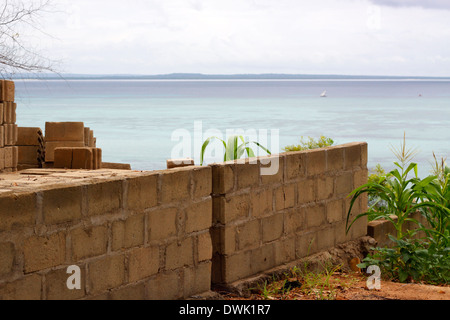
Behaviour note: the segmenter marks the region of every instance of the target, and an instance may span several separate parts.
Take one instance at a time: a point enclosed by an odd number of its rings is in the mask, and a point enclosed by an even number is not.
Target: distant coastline
[[[181,73],[170,73],[172,74],[149,75],[119,74],[16,74],[11,77],[15,80],[406,80],[450,80],[450,77],[436,77],[414,76],[388,76],[354,75],[330,75],[298,74],[277,74],[273,73],[255,74],[232,74],[228,75],[222,74]]]

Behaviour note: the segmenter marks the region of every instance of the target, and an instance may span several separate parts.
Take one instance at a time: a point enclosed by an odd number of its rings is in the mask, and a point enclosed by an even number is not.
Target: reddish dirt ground
[[[319,300],[323,299],[344,300],[450,300],[450,286],[437,286],[414,283],[400,283],[382,280],[381,285],[379,290],[375,289],[369,290],[366,285],[367,277],[364,275],[356,273],[342,273],[338,272],[331,277],[328,287],[324,287],[305,290],[304,286],[292,289],[287,292],[280,292],[283,285],[283,281],[275,282],[269,295],[265,294],[261,291],[254,291],[250,296],[242,297],[228,293],[222,293],[222,297],[226,300],[262,300],[266,299],[273,300]],[[297,279],[291,279],[287,281],[296,281]]]

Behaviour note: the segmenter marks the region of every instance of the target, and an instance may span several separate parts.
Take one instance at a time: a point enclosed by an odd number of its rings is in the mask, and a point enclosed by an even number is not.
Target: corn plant
[[[396,237],[390,235],[393,244],[392,248],[374,248],[374,254],[368,255],[358,267],[363,268],[373,264],[380,266],[385,273],[402,282],[412,279],[418,281],[425,281],[433,283],[448,283],[450,278],[450,251],[449,242],[450,228],[449,224],[450,216],[450,169],[446,167],[443,159],[440,164],[435,158],[435,173],[421,180],[418,176],[416,163],[410,162],[415,152],[405,148],[405,137],[402,146],[394,152],[400,162],[393,162],[397,168],[378,179],[373,179],[366,184],[352,191],[349,196],[352,197],[347,215],[346,230],[348,232],[352,224],[358,219],[364,216],[373,216],[373,220],[384,219],[390,221],[396,230]],[[380,199],[386,204],[383,206],[371,205],[366,212],[359,214],[350,222],[350,215],[356,199],[366,192],[371,197]],[[428,226],[423,224],[415,219],[411,218],[411,213],[420,212],[426,218]],[[403,225],[409,221],[415,223],[419,228],[412,230],[404,230]],[[421,239],[412,239],[420,231],[424,231],[426,236]],[[413,172],[413,178],[408,176]]]
[[[233,135],[228,138],[228,141],[226,141],[217,137],[210,137],[204,141],[201,150],[200,161],[200,165],[203,165],[205,151],[208,145],[215,139],[220,140],[223,145],[225,150],[223,159],[224,161],[235,160],[242,158],[245,154],[249,157],[255,157],[255,154],[253,150],[249,145],[252,143],[260,148],[270,155],[271,153],[267,148],[263,146],[259,143],[255,141],[250,142],[245,140],[243,136],[239,135]]]

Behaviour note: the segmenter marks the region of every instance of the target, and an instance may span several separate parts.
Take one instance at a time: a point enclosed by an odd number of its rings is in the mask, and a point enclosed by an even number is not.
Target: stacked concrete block
[[[45,129],[45,162],[47,167],[74,169],[87,169],[92,170],[101,168],[101,149],[96,148],[96,138],[94,137],[93,130],[84,126],[84,122],[46,122]]]
[[[85,147],[73,148],[68,147],[64,148],[57,147],[54,152],[54,168],[79,169],[83,169],[94,170],[102,168],[102,150],[98,148]]]
[[[15,87],[14,82],[5,80],[0,80],[0,172],[12,172],[17,171],[18,151],[16,144],[18,133],[18,128],[16,124],[16,110],[17,106],[14,101],[15,93]]]
[[[42,168],[45,161],[45,148],[44,137],[41,129],[34,127],[18,127],[18,138],[16,143],[18,150],[18,171],[32,168]]]

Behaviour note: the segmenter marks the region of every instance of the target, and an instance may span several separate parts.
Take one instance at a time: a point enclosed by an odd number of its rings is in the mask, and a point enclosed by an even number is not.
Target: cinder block
[[[130,300],[131,301],[137,301],[137,300],[141,301],[146,299],[146,294],[145,283],[139,283],[137,284],[124,286],[116,290],[112,290],[111,293],[110,299],[113,300],[126,301]]]
[[[4,157],[5,161],[4,166],[6,168],[13,168],[13,147],[5,147],[4,150]]]
[[[194,160],[190,158],[186,158],[182,159],[167,159],[166,161],[166,165],[167,169],[179,168],[181,167],[194,166]]]
[[[197,266],[192,268],[188,268],[184,269],[184,297],[188,298],[193,295],[202,293],[206,292],[210,290],[211,282],[211,271],[212,265],[209,261],[208,263],[202,263]]]
[[[175,201],[182,201],[190,198],[190,175],[191,167],[185,168],[178,168],[166,171],[163,171],[160,175],[161,193],[161,199],[162,203],[169,203]]]
[[[294,207],[296,202],[296,194],[295,185],[296,184],[292,183],[291,184],[283,185],[279,187],[275,190],[275,199],[276,211],[280,211],[286,209]]]
[[[307,232],[301,233],[296,236],[296,258],[300,259],[311,255],[315,253],[317,253],[318,249],[317,238],[317,233],[315,232],[311,232]]]
[[[7,80],[0,80],[0,100],[5,102],[13,102],[15,99],[15,85],[13,81]]]
[[[306,175],[306,156],[307,158],[306,152],[302,151],[297,152],[290,152],[284,153],[285,158],[286,158],[285,162],[286,168],[285,167],[286,172],[286,176],[285,178],[287,181],[302,178]]]
[[[235,170],[237,178],[237,189],[243,189],[249,187],[254,187],[259,185],[260,181],[260,164],[257,160],[256,163],[237,163],[235,166]]]
[[[210,235],[209,229],[208,231],[198,235],[197,240],[197,247],[198,255],[197,260],[198,262],[209,261],[212,259],[212,250],[213,252],[211,233]]]
[[[5,130],[4,125],[1,125],[0,123],[0,148],[3,148],[5,145]]]
[[[13,124],[5,124],[4,127],[4,136],[5,134],[4,141],[4,145],[7,146],[13,146],[16,144],[17,136],[17,125]]]
[[[42,237],[36,236],[28,237],[24,242],[24,269],[25,273],[28,273],[54,267],[63,264],[65,260],[66,246],[66,236],[64,232],[59,232],[51,235]]]
[[[94,167],[94,162],[93,149],[91,148],[82,147],[80,148],[73,148],[72,153],[72,169],[88,169],[92,170]]]
[[[54,150],[54,168],[61,168],[72,169],[73,152],[73,148],[63,148],[59,147]],[[39,148],[39,147],[36,147],[36,155]]]
[[[345,168],[343,169],[347,170],[352,169],[352,168],[361,166],[361,154],[362,156],[361,148],[361,144],[359,143],[349,143],[351,144],[346,144],[344,149],[345,155]]]
[[[214,253],[217,253],[225,255],[229,255],[233,253],[237,250],[236,243],[237,245],[236,236],[237,238],[236,230],[236,226],[227,226],[219,225],[213,227],[211,231],[211,239],[213,246]]]
[[[143,214],[137,215],[130,216],[124,221],[115,221],[112,225],[112,240],[111,246],[113,251],[122,250],[120,249],[127,248],[136,247],[144,244],[145,225],[144,216]]]
[[[368,144],[365,142],[361,144],[361,167],[366,168],[367,168],[368,156]]]
[[[104,182],[100,183],[90,184],[86,186],[86,196],[88,212],[89,216],[99,215],[103,215],[109,213],[114,212],[118,210],[122,207],[123,198],[122,193],[122,183],[121,179],[116,181],[112,181]]]
[[[85,286],[86,272],[84,265],[78,265],[80,268],[80,289],[74,289],[72,290],[67,287],[67,281],[71,274],[67,272],[67,266],[61,269],[53,270],[45,275],[45,284],[46,300],[74,300],[84,298],[86,290]]]
[[[101,169],[102,159],[102,150],[99,148],[91,148],[93,157],[93,168],[91,169],[98,170],[96,169]]]
[[[42,211],[45,223],[49,224],[67,222],[77,222],[82,216],[81,210],[82,202],[82,186],[73,186],[64,188],[52,189],[43,191]]]
[[[138,248],[131,251],[129,257],[129,282],[132,283],[146,278],[158,273],[159,267],[159,246],[152,246],[150,247]]]
[[[241,224],[236,227],[236,236],[238,244],[238,250],[243,250],[248,249],[259,246],[261,241],[261,219],[254,219],[256,220],[247,221]]]
[[[210,197],[208,200],[193,204],[185,209],[186,214],[185,231],[187,233],[209,229],[212,225],[212,201]]]
[[[183,293],[182,290],[182,280],[179,273],[173,272],[167,273],[160,273],[153,277],[149,279],[147,283],[148,297],[149,300],[174,300],[182,298]]]
[[[106,256],[94,261],[90,262],[88,266],[89,272],[89,277],[88,281],[89,285],[89,294],[97,294],[109,289],[116,288],[124,284],[125,280],[125,259],[124,255],[114,255],[112,256]]]
[[[274,155],[260,158],[260,171],[261,181],[262,185],[268,185],[280,183],[284,183],[284,174],[285,160],[286,156],[278,154]]]
[[[318,249],[319,251],[328,249],[334,247],[335,243],[336,236],[335,235],[336,229],[333,227],[329,227],[318,231],[317,235]]]
[[[101,255],[106,253],[108,240],[108,228],[105,226],[97,226],[93,227],[82,227],[75,229],[70,232],[72,249],[72,257],[73,261],[78,261],[82,259]]]
[[[314,180],[312,179],[306,179],[308,180],[303,180],[298,182],[297,188],[298,196],[298,203],[300,204],[304,204],[309,203],[314,201],[316,197],[315,192],[315,187]]]
[[[39,300],[42,298],[41,293],[42,281],[41,276],[37,274],[33,274],[9,283],[7,283],[0,285],[0,300]]]
[[[6,242],[4,243],[0,243],[0,277],[1,277],[8,274],[12,272],[15,259],[15,253],[14,244],[10,242]]]
[[[316,180],[317,184],[315,185],[317,186],[316,193],[316,200],[320,201],[323,200],[331,199],[333,197],[334,193],[334,177],[327,176],[325,177],[318,177]]]
[[[341,175],[337,176],[336,181],[336,194],[339,195],[343,195],[347,196],[353,189],[353,173],[349,172],[348,172]]]
[[[273,268],[275,265],[275,252],[274,243],[269,243],[255,250],[251,250],[250,271],[247,276],[254,274]]]
[[[3,102],[3,123],[6,124],[14,124],[16,119],[15,113],[16,109],[16,104],[12,102]]]
[[[308,150],[306,153],[306,169],[308,176],[313,176],[318,175],[326,171],[327,169],[327,156],[326,149],[320,148],[322,149],[318,149]]]
[[[84,122],[45,122],[45,140],[48,142],[74,141],[82,143],[81,147],[85,147],[84,130]]]
[[[344,169],[344,149],[346,149],[342,146],[340,145],[338,146],[333,146],[326,149],[327,161],[327,165],[328,171],[336,171],[334,172],[340,171]]]
[[[85,147],[89,147],[90,145],[90,128],[88,127],[84,127],[84,139]]]
[[[92,148],[96,147],[94,140],[94,135],[93,130],[89,130],[89,142],[88,146]]]
[[[252,217],[253,217],[257,218],[270,213],[273,211],[273,190],[269,188],[270,189],[266,189],[259,191],[261,192],[252,192],[251,195],[251,207]]]
[[[0,170],[3,170],[5,167],[5,151],[3,147],[0,147]]]
[[[252,274],[251,266],[252,260],[254,257],[250,254],[253,252],[249,251],[241,251],[238,253],[229,256],[223,257],[224,261],[222,264],[223,269],[221,271],[221,275],[217,275],[213,270],[213,283],[230,283],[243,278],[247,277]]]
[[[37,165],[39,164],[38,159],[38,153],[39,147],[37,146],[18,146],[18,163],[21,164]]]
[[[193,188],[193,199],[197,199],[205,197],[210,196],[212,192],[212,170],[210,166],[206,167],[196,168],[191,171],[191,175]]]
[[[367,183],[368,181],[368,171],[367,169],[364,169],[354,172],[354,185],[353,183],[354,188],[357,188]]]
[[[106,162],[102,162],[100,168],[107,169],[125,170],[131,170],[131,166],[130,164],[114,163]],[[99,150],[101,150],[100,148]]]
[[[317,206],[310,207],[305,209],[306,223],[307,227],[309,228],[318,227],[326,223],[326,211],[324,206],[322,205],[315,205]]]
[[[262,239],[264,243],[267,242],[273,241],[278,239],[283,235],[284,227],[284,217],[283,213],[279,213],[262,219]]]
[[[84,147],[84,142],[82,141],[52,141],[50,142],[46,141],[45,144],[45,161],[48,162],[54,162],[54,152],[56,148],[62,148],[66,147],[73,148],[77,148]]]
[[[305,229],[305,208],[297,208],[287,211],[285,214],[284,229],[286,234],[294,234],[300,230]]]
[[[275,264],[276,266],[296,260],[296,256],[295,255],[296,251],[295,244],[295,236],[294,236],[289,237],[289,238],[278,241],[274,243]]]
[[[170,238],[176,236],[177,232],[177,227],[178,217],[177,213],[179,208],[165,208],[161,209],[154,210],[148,213],[148,233],[150,241],[158,241]]]
[[[329,223],[333,223],[341,221],[343,221],[344,217],[344,205],[343,200],[339,199],[327,203],[326,208],[327,214],[326,212],[327,218],[327,222]]]
[[[16,169],[18,164],[18,148],[17,146],[13,146],[12,149],[12,163],[13,163],[12,167]]]
[[[158,174],[150,174],[152,175],[141,176],[137,178],[131,178],[127,180],[127,195],[126,197],[127,201],[126,208],[130,210],[139,212],[152,207],[156,206],[158,203]]]
[[[209,166],[211,166],[212,170],[213,194],[216,195],[226,194],[234,189],[235,179],[233,165],[217,164],[213,164]]]
[[[166,253],[166,264],[165,266],[166,270],[172,270],[186,266],[193,266],[194,262],[193,237],[189,237],[182,240],[179,244],[178,241],[173,242],[167,246]]]
[[[0,231],[9,231],[13,229],[25,227],[34,225],[36,213],[37,213],[36,202],[36,193],[29,193],[27,194],[14,195],[4,196],[0,197]]]
[[[245,218],[250,216],[250,195],[248,194],[235,195],[237,196],[223,197],[213,199],[213,221],[226,224],[235,220]]]
[[[34,127],[18,127],[18,135],[16,145],[21,146],[39,146],[40,142],[40,138],[43,136],[42,131],[40,128]]]

